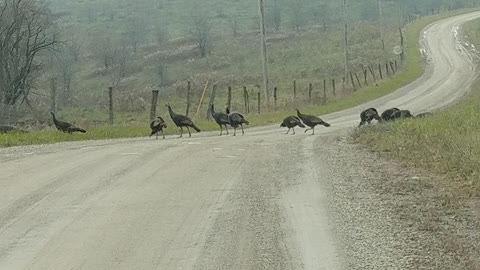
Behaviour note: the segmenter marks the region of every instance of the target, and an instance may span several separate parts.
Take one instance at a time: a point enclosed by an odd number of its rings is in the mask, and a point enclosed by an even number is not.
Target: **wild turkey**
[[[62,131],[62,132],[72,134],[70,133],[77,132],[86,133],[86,130],[85,130],[74,125],[70,123],[58,120],[53,112],[51,112],[52,118],[53,116],[53,121],[57,129],[57,130]]]
[[[183,127],[186,127],[189,134],[189,137],[191,137],[191,133],[189,129],[189,127],[191,127],[198,132],[202,131],[197,127],[195,125],[191,119],[187,116],[182,115],[174,113],[173,111],[170,105],[171,104],[166,104],[167,108],[168,108],[170,117],[177,127],[180,127],[181,131],[180,138],[183,137]]]
[[[409,118],[413,118],[414,117],[409,110],[400,110],[395,112],[394,112],[391,117],[392,120],[403,119]]]
[[[415,116],[415,118],[424,118],[429,117],[433,115],[431,112],[423,112],[425,113],[421,113]]]
[[[281,127],[287,127],[288,129],[287,133],[285,134],[288,134],[291,128],[293,131],[293,136],[295,133],[294,127],[298,126],[302,128],[305,128],[305,126],[297,116],[289,116],[285,118],[280,126]]]
[[[163,129],[166,128],[167,128],[167,126],[163,118],[159,116],[157,116],[156,119],[155,119],[150,123],[151,133],[149,137],[150,137],[155,134],[156,135],[156,139],[158,139],[158,132],[162,132],[163,139],[165,139],[165,135]]]
[[[381,119],[382,117],[383,121],[388,121],[392,120],[392,115],[397,111],[399,111],[399,109],[397,108],[386,109],[381,115]]]
[[[211,103],[211,109],[210,111],[212,116],[216,122],[219,126],[221,130],[220,136],[223,135],[223,127],[225,127],[226,132],[227,136],[229,134],[227,126],[230,122],[228,114],[221,112],[215,112],[213,103],[212,105]]]
[[[322,125],[326,127],[330,127],[331,125],[327,123],[320,118],[316,116],[312,115],[307,115],[303,114],[297,109],[296,108],[297,114],[297,115],[302,121],[306,126],[311,127],[303,132],[305,133],[310,130],[312,130],[312,135],[314,135],[314,130],[315,126],[320,125]]]
[[[380,116],[378,115],[378,111],[374,108],[369,108],[363,111],[362,111],[360,115],[361,121],[359,125],[359,127],[365,124],[366,123],[370,124],[372,120],[376,120],[379,122],[383,121],[382,120]]]
[[[226,108],[226,112],[228,115],[229,120],[230,124],[234,129],[234,135],[232,136],[236,136],[236,129],[240,126],[242,130],[242,135],[244,135],[243,123],[244,124],[249,125],[249,123],[242,114],[241,114],[237,112],[230,113],[230,111],[228,107]]]
[[[23,130],[17,128],[12,126],[8,126],[0,125],[0,134],[15,133],[28,133],[27,131]]]

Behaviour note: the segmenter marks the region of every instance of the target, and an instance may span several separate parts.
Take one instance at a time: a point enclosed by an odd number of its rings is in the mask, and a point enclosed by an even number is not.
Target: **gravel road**
[[[358,124],[360,111],[371,106],[383,109],[395,106],[407,108],[416,113],[443,107],[466,93],[475,76],[474,66],[468,53],[455,38],[454,29],[466,21],[480,17],[480,13],[476,12],[439,21],[425,29],[422,40],[428,55],[427,71],[419,80],[389,95],[358,107],[324,116],[324,120],[332,124],[331,128],[318,128],[315,137],[298,132],[295,136],[282,134],[286,131],[275,126],[248,129],[245,136],[217,136],[218,132],[194,134],[192,138],[178,139],[171,137],[158,141],[145,138],[68,143],[0,149],[0,269],[271,269],[408,269],[410,260],[403,254],[408,241],[398,236],[402,232],[390,223],[392,213],[388,209],[371,207],[375,197],[363,190],[361,185],[348,186],[374,176],[365,166],[374,164],[343,141],[350,129]],[[369,204],[351,199],[368,197]]]

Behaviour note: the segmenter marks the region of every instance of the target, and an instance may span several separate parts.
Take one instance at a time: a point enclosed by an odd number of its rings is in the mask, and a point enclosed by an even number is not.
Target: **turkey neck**
[[[53,118],[54,123],[57,124],[58,122],[54,113],[51,112],[51,114]]]
[[[169,104],[168,107],[169,113],[171,117],[175,115],[176,115],[171,108],[171,107]]]
[[[297,109],[297,114],[299,118],[302,118],[303,116],[303,114],[298,110]]]

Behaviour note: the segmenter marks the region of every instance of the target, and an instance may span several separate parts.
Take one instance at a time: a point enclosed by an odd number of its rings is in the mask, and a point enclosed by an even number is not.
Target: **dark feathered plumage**
[[[165,137],[163,129],[168,127],[167,126],[167,125],[162,117],[158,116],[150,123],[151,132],[150,137],[155,134],[156,135],[156,139],[158,139],[158,132],[162,132],[163,139],[165,139]]]
[[[174,112],[169,104],[165,104],[168,108],[170,117],[177,127],[180,127],[181,131],[180,137],[183,137],[183,127],[186,127],[189,134],[189,137],[191,137],[191,133],[189,129],[189,127],[191,127],[198,132],[202,131],[197,127],[195,125],[192,120],[188,117],[183,115],[177,114]]]
[[[230,122],[228,114],[221,112],[215,112],[213,103],[211,106],[210,111],[212,116],[221,129],[220,136],[223,135],[223,128],[224,126],[228,136],[228,133],[229,135],[227,125],[231,123]]]
[[[381,115],[381,119],[382,117],[383,121],[388,121],[392,120],[392,115],[397,111],[399,111],[399,109],[397,108],[386,109]]]
[[[359,127],[365,124],[366,123],[370,124],[373,119],[374,121],[374,119],[380,122],[382,121],[381,117],[378,115],[378,111],[374,108],[369,108],[363,111],[362,111],[360,115],[361,121],[359,125]]]
[[[394,112],[391,117],[391,120],[403,119],[410,118],[414,117],[409,110],[401,110]]]
[[[287,127],[288,129],[287,133],[285,134],[288,134],[291,128],[293,131],[293,136],[295,133],[294,127],[298,126],[302,128],[305,128],[305,126],[301,121],[301,119],[296,116],[289,116],[285,118],[281,124],[280,127]]]
[[[423,118],[428,117],[434,115],[430,112],[423,112],[425,113],[421,113],[415,116],[417,118]]]
[[[85,130],[74,125],[70,123],[58,120],[53,112],[51,112],[52,118],[57,130],[61,131],[65,133],[70,133],[77,132],[86,133],[86,130]]]
[[[244,135],[243,123],[244,124],[249,125],[249,123],[242,114],[241,114],[237,112],[230,113],[229,108],[226,108],[226,112],[228,115],[230,124],[234,129],[234,136],[236,136],[236,129],[240,126],[242,130],[242,135]]]
[[[8,126],[0,125],[0,134],[5,133],[3,134],[12,133],[28,133],[28,132],[17,128],[12,126]]]
[[[326,127],[330,127],[330,124],[327,123],[320,118],[316,116],[312,115],[307,115],[303,114],[297,109],[296,108],[297,114],[297,115],[302,121],[306,126],[310,127],[310,128],[305,130],[305,133],[310,130],[312,130],[312,135],[314,135],[314,130],[315,126],[320,125],[322,125]]]

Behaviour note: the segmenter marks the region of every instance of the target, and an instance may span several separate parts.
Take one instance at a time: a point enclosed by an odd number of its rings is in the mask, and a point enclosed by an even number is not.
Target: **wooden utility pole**
[[[109,103],[109,124],[112,125],[113,125],[114,120],[113,103],[113,87],[108,87]]]
[[[382,49],[384,54],[385,59],[386,58],[386,54],[384,36],[384,30],[383,19],[383,15],[382,0],[378,0],[379,19],[379,26]]]
[[[188,116],[190,111],[191,101],[191,83],[189,80],[187,83],[187,101],[186,112],[186,116]]]
[[[228,89],[227,104],[228,109],[231,110],[232,110],[231,106],[232,96],[232,89],[229,85]]]
[[[209,120],[211,119],[211,105],[214,104],[215,97],[216,93],[217,85],[214,84],[212,88],[212,93],[211,91],[210,99],[208,105],[207,113],[206,117],[208,121]]]
[[[404,39],[402,29],[403,28],[399,27],[400,39],[400,43],[401,51],[400,55],[401,63],[402,65],[404,61]]]
[[[244,99],[245,113],[249,114],[249,98],[248,91],[246,86],[245,85],[243,89],[244,93]]]
[[[51,112],[56,113],[57,111],[56,99],[57,95],[56,78],[52,78],[50,79],[51,89],[50,88],[51,92],[50,98],[51,98],[50,108]]]
[[[205,94],[206,93],[209,82],[210,81],[207,81],[204,87],[204,89],[202,93],[202,95],[199,102],[195,116],[195,118],[197,118],[201,107],[202,105]]]
[[[297,95],[296,86],[296,80],[294,80],[293,83],[293,98],[295,103],[296,101],[296,95],[297,97],[296,93]]]
[[[150,121],[152,121],[156,116],[156,111],[157,103],[159,92],[159,90],[152,90],[151,110],[150,111]]]
[[[349,72],[349,62],[348,43],[348,19],[347,4],[347,0],[344,0],[343,10],[344,16],[344,30],[345,40],[344,44],[345,62],[345,78],[348,78]]]
[[[270,91],[269,87],[268,66],[267,52],[266,41],[265,18],[264,17],[264,0],[258,0],[259,8],[260,23],[261,37],[261,49],[262,59],[263,73],[264,89],[264,93],[266,100],[267,107],[271,106],[270,105]]]

